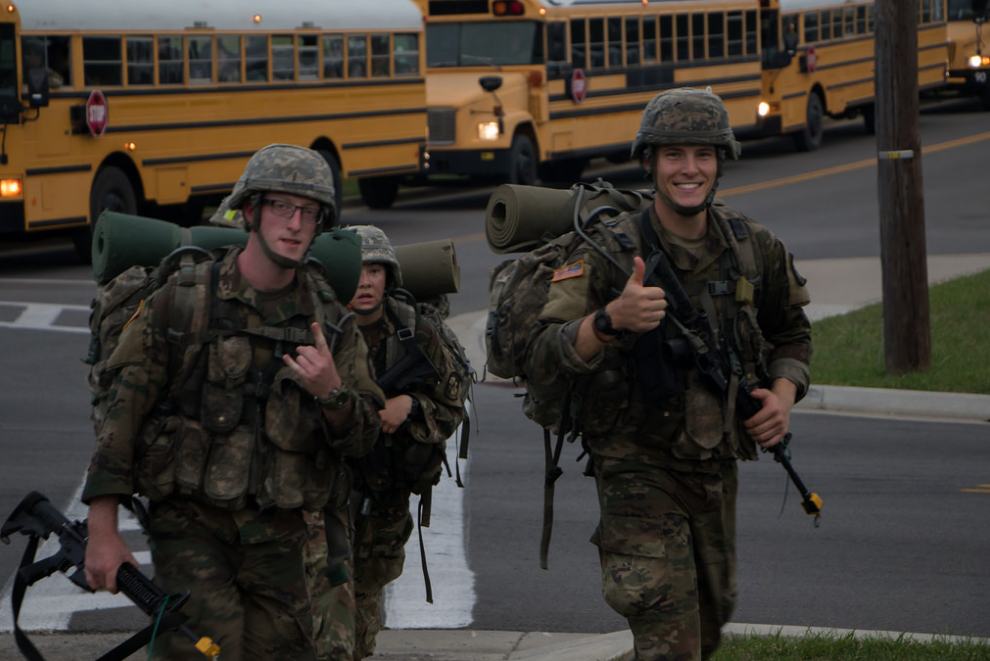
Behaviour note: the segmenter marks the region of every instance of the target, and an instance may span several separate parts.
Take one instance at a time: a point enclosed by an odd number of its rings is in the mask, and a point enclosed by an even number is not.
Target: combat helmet
[[[712,145],[718,148],[721,154],[720,160],[727,158],[737,160],[740,153],[740,145],[735,139],[730,124],[728,113],[720,97],[709,90],[701,90],[690,88],[681,88],[661,92],[651,100],[642,113],[641,125],[632,146],[632,159],[638,159],[648,152],[652,146],[686,144]]]
[[[345,228],[354,231],[361,239],[362,264],[377,263],[385,265],[389,275],[386,288],[400,287],[402,283],[401,268],[396,256],[395,250],[384,231],[374,225],[358,225]]]
[[[295,145],[281,144],[271,144],[257,151],[250,159],[230,195],[222,202],[218,214],[229,220],[252,196],[266,192],[281,192],[314,199],[320,203],[323,211],[323,220],[317,228],[317,234],[334,226],[337,215],[335,189],[332,171],[324,158],[316,151]],[[247,230],[256,230],[259,218],[256,214],[254,225]]]

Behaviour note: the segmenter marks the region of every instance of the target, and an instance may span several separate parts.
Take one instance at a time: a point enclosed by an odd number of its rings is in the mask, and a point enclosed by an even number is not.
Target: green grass
[[[896,638],[874,637],[858,639],[851,634],[810,633],[804,637],[776,636],[726,636],[710,661],[990,661],[990,645],[982,641],[963,641],[934,638],[929,641],[919,641],[900,637]]]
[[[885,368],[883,313],[880,303],[844,315],[826,318],[813,323],[812,334],[814,351],[811,363],[812,382],[816,385],[833,385],[984,394],[990,393],[990,298],[990,270],[929,287],[930,310],[931,368],[923,372],[913,372],[899,376],[886,375]]]

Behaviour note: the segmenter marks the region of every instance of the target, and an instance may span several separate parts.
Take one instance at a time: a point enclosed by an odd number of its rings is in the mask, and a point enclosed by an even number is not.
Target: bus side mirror
[[[35,70],[29,71],[25,78],[28,89],[27,98],[30,108],[36,108],[47,107],[49,104],[49,81],[47,68],[40,68]]]
[[[486,92],[494,92],[501,87],[503,80],[500,76],[496,76],[484,76],[478,80],[480,85]]]

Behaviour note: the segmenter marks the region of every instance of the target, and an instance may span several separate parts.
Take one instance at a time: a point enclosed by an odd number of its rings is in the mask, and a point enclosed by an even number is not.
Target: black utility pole
[[[875,0],[876,84],[876,131],[879,154],[878,173],[884,330],[886,373],[893,375],[929,370],[931,364],[931,348],[919,115],[918,64],[917,60],[918,0]]]

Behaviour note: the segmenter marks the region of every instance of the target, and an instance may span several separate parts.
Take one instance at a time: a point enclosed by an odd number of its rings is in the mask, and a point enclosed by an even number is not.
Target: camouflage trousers
[[[349,558],[346,564],[346,580],[333,586],[327,573],[328,559],[327,529],[323,512],[304,512],[308,533],[308,538],[304,551],[307,579],[310,586],[314,637],[318,661],[354,661],[355,635],[356,630],[353,561]],[[335,513],[337,531],[349,531],[349,517],[345,508]]]
[[[384,588],[402,574],[405,557],[405,545],[411,535],[414,525],[409,506],[410,493],[406,490],[392,495],[387,505],[376,505],[358,526],[358,537],[355,547],[356,644],[354,661],[373,655],[375,650],[377,635],[382,628],[382,604]]]
[[[738,470],[735,461],[724,462],[716,473],[680,473],[641,463],[596,456],[594,465],[601,513],[599,527],[591,541],[599,547],[602,570],[602,594],[610,607],[628,620],[634,639],[636,661],[694,661],[711,657],[719,643],[721,627],[729,620],[735,601],[735,517]]]
[[[197,636],[210,636],[220,647],[223,661],[259,661],[273,659],[315,660],[309,597],[302,557],[306,529],[297,511],[280,514],[280,532],[256,543],[243,543],[244,530],[235,523],[236,514],[197,506],[177,506],[166,501],[153,507],[149,528],[150,544],[155,571],[155,582],[168,594],[190,591],[191,596],[181,611],[189,617],[187,625]],[[202,656],[187,637],[177,632],[160,633],[151,644],[152,659],[202,661]]]

